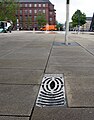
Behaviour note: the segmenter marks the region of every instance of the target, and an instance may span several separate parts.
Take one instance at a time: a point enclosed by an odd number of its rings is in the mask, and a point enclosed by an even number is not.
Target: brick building
[[[19,27],[23,29],[33,29],[33,28],[37,29],[38,27],[38,25],[36,19],[38,12],[44,13],[46,17],[47,23],[50,25],[55,25],[56,23],[56,15],[55,11],[54,6],[49,0],[19,0],[19,4],[20,8],[17,12],[16,14],[18,21],[17,19]]]

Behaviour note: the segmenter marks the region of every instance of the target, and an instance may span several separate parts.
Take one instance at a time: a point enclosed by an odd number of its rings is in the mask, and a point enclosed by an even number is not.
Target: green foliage
[[[41,13],[38,13],[37,17],[36,18],[36,19],[38,23],[39,28],[44,26],[44,24],[45,26],[47,22],[45,14]]]
[[[75,27],[79,25],[81,26],[85,24],[86,22],[86,17],[85,13],[83,13],[79,10],[78,10],[73,14],[72,19],[72,23],[73,27]]]
[[[62,24],[57,22],[56,23],[57,30],[58,29],[63,26],[62,25]]]
[[[62,29],[63,31],[63,24],[62,24],[57,21],[56,20],[56,24],[57,30],[58,30]]]
[[[15,0],[2,0],[2,2],[0,2],[0,20],[3,20],[1,21],[6,20],[12,20],[15,24],[16,20],[16,10],[18,9],[18,5],[16,1],[15,3]]]

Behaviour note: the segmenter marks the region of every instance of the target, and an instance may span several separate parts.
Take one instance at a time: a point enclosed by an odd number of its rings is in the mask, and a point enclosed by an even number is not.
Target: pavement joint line
[[[31,117],[28,115],[6,115],[0,114],[0,116],[11,117]]]
[[[85,47],[79,43],[78,42],[79,46],[80,46],[84,49],[90,54],[93,56],[94,56],[94,54],[89,50]]]
[[[36,102],[38,94],[39,93],[37,93],[34,103],[33,107],[31,111],[31,113],[29,119],[30,120],[32,119],[32,117],[34,110],[36,106]],[[40,87],[39,88],[40,90]],[[39,91],[39,90],[38,89],[38,91]]]
[[[19,68],[0,68],[1,69],[21,69],[27,71],[32,71],[30,72],[35,71],[40,71],[44,69],[37,69],[25,68],[21,68],[17,67]]]
[[[20,85],[18,86],[23,85],[23,86],[26,85],[30,86],[33,85],[38,85],[39,86],[41,84],[21,84],[9,83],[0,83],[0,85]]]
[[[50,58],[53,47],[55,39],[56,39],[56,36],[55,36],[51,46],[50,50],[47,61],[45,66],[44,73],[46,72],[46,69]]]
[[[66,86],[66,82],[65,78],[66,80],[66,76],[63,72],[64,81],[65,85],[64,83],[65,91],[65,96],[66,104],[66,108],[68,108],[69,107],[68,102],[68,98]]]
[[[45,69],[33,69],[30,67],[0,67],[0,69],[25,69],[23,70],[27,69],[31,69],[31,71],[32,71],[36,70],[34,71],[43,70]]]
[[[94,108],[94,107],[84,106],[76,106],[74,107],[67,107],[70,108],[84,108],[82,109],[89,108]]]
[[[35,106],[35,102],[34,105],[31,111],[31,113],[29,117],[29,120],[31,120],[34,110]],[[36,101],[36,100],[35,99],[35,101]]]

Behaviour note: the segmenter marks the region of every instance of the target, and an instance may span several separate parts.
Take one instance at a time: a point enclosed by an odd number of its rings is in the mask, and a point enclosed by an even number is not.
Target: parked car
[[[7,33],[8,31],[11,32],[11,26],[12,26],[10,22],[6,21],[0,21],[0,33],[3,32],[3,33]]]

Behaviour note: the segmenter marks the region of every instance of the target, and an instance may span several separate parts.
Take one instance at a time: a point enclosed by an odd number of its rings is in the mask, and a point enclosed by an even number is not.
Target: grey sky
[[[70,0],[70,20],[71,22],[71,18],[74,12],[78,9],[82,10],[80,11],[83,12],[85,13],[87,17],[92,17],[93,16],[94,8],[94,0]],[[66,0],[50,0],[55,6],[57,17],[57,21],[62,22],[60,23],[64,23],[66,19]]]

